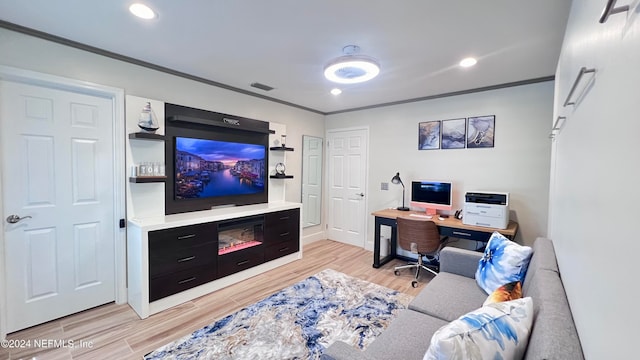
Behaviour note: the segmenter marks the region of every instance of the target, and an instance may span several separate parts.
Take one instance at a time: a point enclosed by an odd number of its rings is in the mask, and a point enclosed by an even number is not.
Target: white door
[[[114,217],[114,136],[113,132],[114,108],[112,99],[9,81],[0,81],[0,126],[2,145],[2,198],[5,248],[6,330],[12,332],[115,300],[114,251],[116,224]],[[12,220],[7,217],[17,216]]]
[[[304,205],[303,212],[303,227],[321,224],[322,167],[323,138],[308,136],[303,136],[303,143],[302,192],[302,201]]]
[[[328,193],[328,235],[329,239],[357,246],[364,247],[366,234],[366,178],[368,151],[368,129],[357,129],[353,130],[337,130],[328,132]]]

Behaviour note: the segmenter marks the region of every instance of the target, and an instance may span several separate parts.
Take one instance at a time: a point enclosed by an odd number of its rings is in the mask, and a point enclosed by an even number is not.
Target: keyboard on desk
[[[409,214],[409,216],[414,217],[429,219],[433,218],[432,217],[431,215],[426,215],[420,214],[413,213]]]

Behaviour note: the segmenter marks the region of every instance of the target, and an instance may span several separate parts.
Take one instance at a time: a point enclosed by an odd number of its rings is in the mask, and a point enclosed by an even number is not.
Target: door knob
[[[356,194],[357,195],[361,197],[364,197],[364,193],[360,192],[362,193]]]
[[[24,219],[31,218],[32,218],[31,216],[27,216],[21,217],[17,215],[11,215],[6,218],[6,220],[7,222],[13,224],[18,222]]]

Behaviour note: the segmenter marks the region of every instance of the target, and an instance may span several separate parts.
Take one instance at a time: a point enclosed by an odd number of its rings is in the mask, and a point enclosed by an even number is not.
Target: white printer
[[[475,191],[466,193],[462,220],[464,224],[502,229],[507,229],[509,221],[509,193],[500,193]]]

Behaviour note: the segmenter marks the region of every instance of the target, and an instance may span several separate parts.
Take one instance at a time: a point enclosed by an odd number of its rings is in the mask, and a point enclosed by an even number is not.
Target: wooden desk
[[[394,209],[384,209],[371,213],[375,218],[374,251],[374,260],[373,267],[378,268],[394,258],[398,258],[397,251],[397,225],[396,218],[400,216],[410,216],[411,213],[424,214],[416,211],[401,211]],[[445,236],[476,241],[487,242],[495,230],[513,241],[518,229],[518,225],[515,221],[510,221],[506,229],[500,229],[463,224],[462,220],[457,219],[451,215],[443,220],[439,220],[436,214],[431,220],[437,225],[441,236]],[[390,254],[380,260],[380,231],[382,225],[391,226],[391,245]]]

